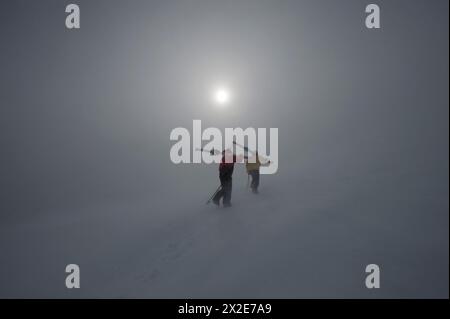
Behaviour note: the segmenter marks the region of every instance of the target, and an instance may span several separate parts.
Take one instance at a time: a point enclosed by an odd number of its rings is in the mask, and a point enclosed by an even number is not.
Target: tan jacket
[[[263,158],[264,161],[268,161],[264,163],[261,163],[260,160],[259,155],[253,155],[253,156],[249,158],[246,161],[245,160],[247,173],[249,173],[252,171],[259,171],[260,167],[263,166],[269,166],[271,163],[271,161]]]
[[[255,156],[253,156],[247,160],[246,161],[246,169],[248,174],[251,171],[257,171],[259,170],[261,165],[262,165],[259,159],[259,156],[256,156],[256,160],[255,161]]]

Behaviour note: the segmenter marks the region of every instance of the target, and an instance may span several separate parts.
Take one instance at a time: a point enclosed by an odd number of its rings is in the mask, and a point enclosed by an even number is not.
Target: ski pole
[[[207,204],[209,204],[211,201],[221,189],[222,187],[220,184],[219,186],[215,192],[213,194],[208,200],[206,203]]]

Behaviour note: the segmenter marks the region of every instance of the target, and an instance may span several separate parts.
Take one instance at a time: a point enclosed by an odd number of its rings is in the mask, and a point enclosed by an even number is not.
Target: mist
[[[381,1],[382,28],[370,31],[364,24],[366,3],[359,1],[308,0],[152,1],[76,1],[81,9],[81,29],[65,29],[65,2],[47,1],[5,1],[0,12],[0,87],[1,198],[0,205],[0,297],[40,297],[241,298],[448,298],[449,125],[448,1]],[[217,164],[174,164],[170,159],[170,132],[177,127],[190,128],[196,118],[206,127],[278,128],[278,172],[262,176],[259,197],[247,192],[245,166],[236,164],[233,180],[233,206],[230,210],[204,205],[219,184]],[[210,90],[219,83],[227,83],[234,96],[228,107],[221,110],[211,103]],[[83,288],[69,291],[64,285],[64,267],[70,263],[80,264]],[[364,285],[366,264],[377,263],[382,269],[382,289],[368,290]]]

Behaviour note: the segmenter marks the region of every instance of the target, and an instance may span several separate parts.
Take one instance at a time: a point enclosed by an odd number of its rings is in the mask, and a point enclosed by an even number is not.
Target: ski
[[[240,144],[235,141],[233,141],[233,144],[240,147],[246,152],[248,152],[254,155],[256,154],[256,151],[254,151],[245,146]],[[264,161],[269,162],[271,162],[271,161],[264,157],[260,156],[258,157]]]
[[[222,153],[218,150],[214,149],[214,148],[210,150],[206,150],[202,148],[196,148],[195,150],[197,151],[209,153],[211,155],[218,155]]]

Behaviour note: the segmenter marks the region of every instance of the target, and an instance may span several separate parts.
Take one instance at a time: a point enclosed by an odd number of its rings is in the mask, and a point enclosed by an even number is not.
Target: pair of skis
[[[251,150],[247,147],[238,143],[235,141],[233,141],[233,144],[238,146],[242,148],[245,151],[252,154],[252,155],[256,155],[256,151]],[[263,157],[258,155],[258,157],[264,161],[269,162],[267,163],[271,163],[271,161]]]
[[[214,148],[210,150],[206,150],[202,148],[196,148],[196,151],[205,152],[210,154],[211,155],[218,155],[222,153],[218,150],[214,149]]]
[[[218,150],[214,149],[208,150],[201,148],[196,148],[196,151],[205,152],[209,153],[211,155],[218,155],[222,153]],[[242,148],[245,152],[250,153],[253,155],[257,154],[256,153],[256,151],[251,150],[247,147],[238,143],[235,141],[233,141],[233,144]],[[264,160],[268,160],[266,159],[261,157]]]

